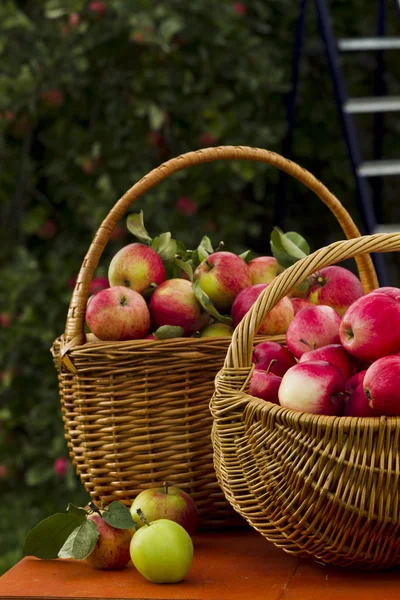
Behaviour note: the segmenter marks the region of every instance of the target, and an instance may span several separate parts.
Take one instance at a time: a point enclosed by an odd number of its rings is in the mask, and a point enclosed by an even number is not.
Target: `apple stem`
[[[266,370],[267,373],[269,373],[271,368],[273,364],[277,362],[277,359],[272,359],[269,364]]]
[[[299,341],[304,344],[311,349],[311,350],[316,349],[316,344],[314,344],[314,347],[309,343],[303,339],[300,339]]]
[[[139,507],[136,511],[137,514],[139,518],[145,525],[149,526],[150,524],[146,517],[145,516],[143,512]]]
[[[88,503],[89,509],[87,512],[89,514],[97,513],[98,514],[101,516],[101,512],[99,508],[95,503],[91,501],[91,502]]]
[[[217,248],[216,247],[216,252],[217,252],[224,248],[225,245],[223,241],[220,241]]]
[[[164,481],[163,483],[165,494],[168,494],[168,490],[170,485],[171,485],[171,483],[167,481]]]

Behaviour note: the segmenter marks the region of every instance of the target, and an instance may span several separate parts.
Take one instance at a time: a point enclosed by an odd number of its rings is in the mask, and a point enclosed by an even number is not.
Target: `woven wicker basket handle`
[[[225,361],[225,368],[231,368],[250,367],[252,363],[252,357],[254,338],[264,317],[291,289],[313,273],[322,268],[354,257],[361,257],[373,252],[400,251],[400,232],[392,234],[379,234],[363,236],[359,238],[335,242],[303,258],[274,279],[271,283],[260,295],[257,300],[236,328],[232,337]]]
[[[124,194],[111,210],[99,228],[90,246],[79,273],[70,303],[65,330],[64,340],[67,344],[63,349],[63,355],[71,345],[84,343],[84,331],[85,311],[92,277],[104,249],[117,222],[122,218],[134,201],[138,199],[144,193],[173,174],[190,166],[220,160],[250,160],[267,163],[287,173],[302,183],[316,194],[330,209],[338,221],[348,239],[360,236],[360,232],[346,210],[335,196],[319,181],[310,173],[296,164],[275,153],[262,149],[248,147],[230,146],[203,149],[187,153],[166,162],[153,170],[134,185]],[[368,291],[377,287],[378,282],[371,258],[367,256],[362,256],[356,259],[360,277],[364,290]]]

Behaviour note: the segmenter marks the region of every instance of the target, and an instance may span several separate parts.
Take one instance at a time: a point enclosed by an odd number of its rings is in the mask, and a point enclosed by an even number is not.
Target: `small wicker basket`
[[[251,160],[267,163],[285,171],[316,193],[335,215],[347,238],[359,237],[360,233],[344,207],[326,188],[309,173],[278,155],[262,149],[229,146],[205,149],[188,153],[168,161],[152,171],[127,191],[111,210],[98,230],[83,262],[71,300],[64,334],[53,343],[52,351],[59,378],[60,399],[67,443],[72,460],[87,491],[96,502],[119,500],[129,505],[141,490],[166,480],[171,480],[191,494],[198,505],[201,527],[231,527],[246,524],[226,499],[219,486],[214,469],[211,437],[212,419],[208,404],[214,391],[214,378],[223,365],[231,340],[227,338],[180,338],[160,341],[146,340],[119,342],[93,342],[84,334],[85,312],[91,280],[102,253],[117,222],[124,216],[131,204],[145,192],[174,173],[190,166],[220,160]],[[378,285],[370,256],[360,256],[357,260],[361,281],[366,292]],[[275,339],[282,342],[285,337],[267,338],[256,339]]]
[[[372,569],[383,569],[400,563],[400,417],[365,418],[321,416],[292,411],[250,396],[246,391],[252,370],[251,359],[254,336],[264,315],[288,292],[308,275],[325,266],[367,253],[400,250],[400,233],[365,236],[353,240],[336,242],[303,259],[282,273],[262,294],[235,330],[224,365],[216,379],[216,389],[210,406],[214,419],[212,437],[215,454],[215,466],[219,483],[231,505],[258,531],[277,546],[290,553],[305,557],[313,557],[325,563]]]

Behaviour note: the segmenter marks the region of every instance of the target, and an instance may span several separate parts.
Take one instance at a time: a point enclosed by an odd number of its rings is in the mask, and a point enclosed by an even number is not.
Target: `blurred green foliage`
[[[24,535],[42,518],[65,508],[68,502],[85,503],[88,499],[69,461],[63,434],[56,373],[49,350],[53,340],[63,332],[73,283],[94,233],[115,201],[140,178],[163,161],[187,151],[216,144],[252,145],[280,151],[286,125],[284,101],[290,85],[290,70],[297,5],[291,0],[251,0],[244,2],[205,0],[190,1],[116,0],[86,2],[82,0],[3,0],[0,4],[0,215],[1,219],[0,370],[0,485],[2,493],[0,520],[0,574],[21,558]],[[227,249],[239,252],[251,247],[257,253],[270,253],[269,236],[272,229],[279,174],[265,165],[235,162],[198,166],[171,177],[138,201],[133,210],[144,210],[146,225],[152,237],[167,229],[191,248],[206,234],[216,246],[222,238]],[[303,64],[294,143],[296,160],[323,180],[359,221],[345,148],[340,130],[326,62],[312,10],[307,31],[307,51]],[[288,182],[286,229],[296,229],[309,240],[313,249],[342,236],[334,218],[321,203],[295,182]],[[369,30],[375,11],[360,0],[335,2],[335,25],[352,36]],[[96,276],[106,276],[110,257],[131,238],[122,219],[103,255]],[[365,74],[354,68],[351,82],[358,93],[368,87],[374,64],[365,60]]]

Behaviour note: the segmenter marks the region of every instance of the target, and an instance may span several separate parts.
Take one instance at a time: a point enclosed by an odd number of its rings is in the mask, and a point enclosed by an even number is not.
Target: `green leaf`
[[[310,247],[308,243],[301,235],[296,232],[285,232],[285,237],[291,241],[307,255],[309,255],[310,251]]]
[[[193,281],[193,269],[190,261],[184,261],[180,259],[176,258],[175,259],[175,265],[178,267],[188,275],[190,281]]]
[[[184,25],[183,20],[175,17],[171,17],[162,22],[159,29],[160,35],[164,38],[166,42],[170,42],[174,35],[183,29]]]
[[[252,251],[250,250],[248,250],[239,255],[240,259],[241,258],[247,263],[251,260],[252,256]]]
[[[130,529],[136,525],[133,520],[129,509],[125,505],[117,501],[113,501],[109,506],[102,514],[103,519],[111,526],[120,529]]]
[[[156,130],[160,129],[164,122],[166,117],[165,111],[160,108],[159,106],[154,103],[151,103],[148,109],[148,113],[150,124],[151,130]]]
[[[65,542],[59,551],[58,556],[60,558],[72,558],[78,560],[82,560],[88,557],[93,551],[96,545],[99,536],[99,532],[94,521],[90,520],[87,520],[83,523],[74,529]]]
[[[180,241],[176,240],[176,253],[178,256],[178,257],[184,259],[182,260],[186,260],[188,257],[188,252],[184,244]]]
[[[163,261],[168,262],[174,262],[177,249],[177,245],[176,241],[172,238],[170,232],[166,232],[158,236],[152,241],[151,246],[160,256]]]
[[[70,503],[69,503],[67,507],[67,513],[75,516],[79,518],[86,518],[87,514],[87,512],[84,508],[80,507],[78,507]]]
[[[200,285],[199,281],[195,281],[192,285],[197,299],[205,311],[211,315],[218,321],[225,324],[232,325],[232,318],[228,316],[222,315],[219,313],[211,301],[209,297],[202,289]]]
[[[151,244],[152,239],[145,228],[144,224],[143,215],[143,211],[140,211],[140,213],[135,213],[128,215],[126,223],[127,228],[132,234],[142,242],[147,244]]]
[[[179,326],[163,325],[157,329],[154,333],[155,337],[160,340],[181,337],[183,336],[184,330],[183,328]]]
[[[209,254],[213,253],[214,251],[210,238],[207,236],[203,236],[198,248],[202,248],[203,249]]]
[[[56,513],[42,521],[29,532],[25,540],[23,551],[25,555],[34,556],[43,559],[54,559],[58,557],[58,554],[63,545],[75,528],[80,526],[86,517],[76,515],[69,513]]]
[[[303,249],[305,240],[300,235],[298,240],[302,247],[299,246],[293,241],[277,227],[275,227],[272,232],[270,241],[272,253],[282,267],[286,268],[291,266],[306,256],[307,256]],[[291,232],[291,237],[294,238],[293,232]]]

